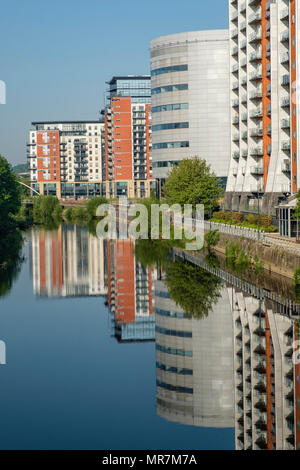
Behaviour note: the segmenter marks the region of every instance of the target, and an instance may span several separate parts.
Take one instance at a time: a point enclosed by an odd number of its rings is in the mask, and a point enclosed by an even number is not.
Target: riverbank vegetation
[[[246,214],[239,212],[226,212],[220,211],[218,212],[214,212],[212,217],[212,221],[218,223],[243,227],[250,228],[258,230],[258,222],[260,222],[260,230],[266,232],[276,232],[279,230],[274,226],[272,224],[272,217],[264,214],[259,215],[257,214]]]

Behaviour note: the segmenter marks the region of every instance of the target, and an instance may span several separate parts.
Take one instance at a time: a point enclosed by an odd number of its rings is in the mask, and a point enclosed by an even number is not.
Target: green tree
[[[98,196],[100,197],[95,197],[91,199],[87,202],[86,208],[89,216],[91,218],[96,217],[96,213],[97,209],[100,205],[108,203],[107,199],[104,197],[102,197]]]
[[[11,216],[16,214],[19,210],[21,203],[21,195],[20,186],[18,182],[18,178],[12,170],[11,166],[5,158],[0,155],[0,231],[6,230],[6,229],[12,222]]]
[[[191,204],[195,206],[197,204],[203,204],[205,209],[205,213],[208,214],[218,206],[218,202],[223,193],[222,189],[219,185],[219,181],[215,174],[211,170],[209,165],[207,165],[205,160],[194,157],[196,158],[182,160],[177,167],[174,167],[168,177],[164,186],[164,193],[166,201],[170,204],[179,204],[182,206],[185,204]]]

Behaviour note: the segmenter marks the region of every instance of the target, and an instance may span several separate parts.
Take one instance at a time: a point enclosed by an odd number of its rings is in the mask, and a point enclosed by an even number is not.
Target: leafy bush
[[[86,209],[82,207],[79,207],[74,209],[74,218],[77,219],[88,219],[89,217],[89,215]]]
[[[220,239],[220,234],[218,230],[209,230],[205,235],[205,242],[208,248],[209,249],[217,245]]]
[[[96,217],[96,213],[98,206],[108,203],[107,199],[104,197],[95,197],[91,199],[87,202],[86,210],[90,218]]]
[[[244,214],[241,212],[234,212],[233,215],[234,220],[238,223],[241,223],[244,219]]]
[[[34,198],[33,211],[33,213],[34,219],[39,220],[46,217],[51,217],[55,215],[56,213],[60,212],[61,215],[61,211],[57,208],[61,206],[60,205],[59,201],[56,196],[49,195],[45,196],[39,196]]]
[[[296,285],[300,286],[300,267],[298,268],[296,268],[294,272],[294,281]]]
[[[70,208],[65,209],[63,213],[63,217],[68,221],[72,221],[74,218],[74,209],[72,207],[68,207]]]
[[[261,223],[261,225],[265,227],[268,227],[272,226],[272,217],[264,214],[262,214],[260,219]]]
[[[251,224],[256,225],[258,224],[258,215],[254,214],[248,214],[245,219],[245,221]]]

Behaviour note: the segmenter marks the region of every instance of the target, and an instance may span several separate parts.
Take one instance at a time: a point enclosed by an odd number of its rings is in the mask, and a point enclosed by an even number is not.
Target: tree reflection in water
[[[19,230],[13,230],[6,232],[0,232],[0,297],[2,297],[8,294],[12,287],[13,283],[16,279],[20,271],[24,258],[22,254],[23,237]]]
[[[169,257],[170,249],[162,242],[154,242],[150,240],[138,240],[136,244],[135,253],[138,260],[145,266],[155,266],[164,272],[165,282],[168,288],[170,297],[176,304],[182,308],[187,315],[199,319],[207,316],[220,297],[221,288],[223,283],[221,279],[213,275],[201,267],[193,265],[185,261],[178,260],[174,261]],[[218,261],[216,257],[211,255],[207,257],[208,264],[217,266]]]

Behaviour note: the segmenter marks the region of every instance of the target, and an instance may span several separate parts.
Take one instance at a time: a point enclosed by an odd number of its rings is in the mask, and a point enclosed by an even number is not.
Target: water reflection
[[[90,296],[107,295],[106,260],[104,242],[89,234],[84,227],[63,224],[56,230],[51,231],[43,229],[34,229],[31,233],[32,265],[33,289],[36,296],[47,297]]]
[[[232,351],[233,345],[231,312],[226,289],[222,290],[218,300],[209,315],[201,320],[187,315],[170,296],[166,282],[157,281],[155,288],[156,338],[157,400],[157,411],[159,415],[169,420],[191,425],[210,427],[234,427],[233,404],[233,358]]]
[[[10,291],[14,282],[17,278],[24,260],[22,253],[23,238],[21,233],[17,230],[12,230],[8,232],[0,232],[0,297],[7,295]]]
[[[193,426],[216,428],[236,427],[235,449],[300,449],[300,366],[293,363],[293,343],[298,337],[297,318],[289,307],[289,299],[272,301],[271,290],[265,298],[257,294],[257,288],[234,277],[221,276],[217,259],[203,259],[201,267],[168,256],[168,252],[162,245],[121,240],[99,240],[83,227],[62,225],[57,231],[33,230],[31,236],[33,290],[38,297],[105,296],[109,312],[112,333],[118,342],[155,341],[156,357],[156,413],[165,420]]]
[[[150,340],[154,341],[155,337],[155,317],[153,313],[153,295],[152,297],[153,284],[156,278],[156,270],[148,267],[144,267],[136,258],[134,254],[134,243],[130,240],[114,240],[107,242],[108,288],[108,304],[113,315],[113,320],[112,325],[113,333],[117,340],[122,342],[131,341],[145,341]]]
[[[233,287],[228,288],[234,323],[234,345],[235,393],[236,449],[275,449],[279,450],[300,449],[300,366],[293,363],[293,343],[298,335],[298,328],[292,318],[277,313],[276,304],[269,301],[264,301],[253,297]]]

